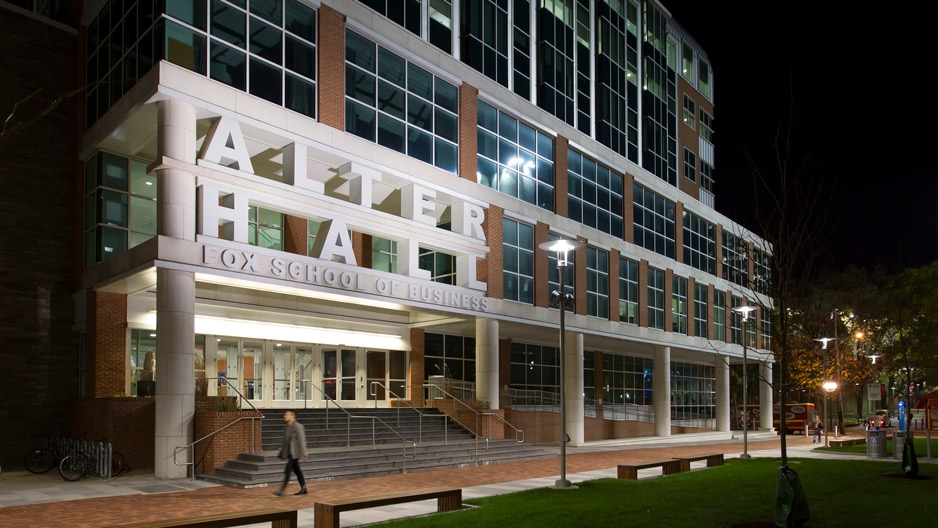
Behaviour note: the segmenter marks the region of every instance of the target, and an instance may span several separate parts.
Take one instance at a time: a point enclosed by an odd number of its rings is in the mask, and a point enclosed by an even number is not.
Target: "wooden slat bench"
[[[712,467],[722,465],[724,464],[724,453],[714,453],[712,454],[706,454],[679,458],[681,472],[686,472],[690,471],[690,463],[694,461],[701,461],[705,460],[707,467]]]
[[[172,519],[164,519],[156,521],[149,521],[118,525],[122,528],[224,528],[270,522],[272,528],[297,528],[298,524],[296,510],[271,509],[259,509],[237,512],[227,512],[223,513]]]
[[[828,441],[830,446],[835,447],[849,446],[856,445],[865,445],[866,441],[865,438],[846,438],[842,439],[829,439]]]
[[[658,467],[662,467],[662,475],[669,475],[677,473],[681,471],[679,459],[664,459],[662,460],[649,461],[630,464],[619,464],[617,467],[617,478],[622,479],[628,479],[637,480],[637,470]]]
[[[461,488],[438,487],[359,497],[355,498],[328,500],[316,500],[314,508],[314,524],[316,528],[340,528],[339,520],[341,512],[409,502],[413,502],[437,498],[437,511],[441,512],[457,510],[462,507],[462,492]]]

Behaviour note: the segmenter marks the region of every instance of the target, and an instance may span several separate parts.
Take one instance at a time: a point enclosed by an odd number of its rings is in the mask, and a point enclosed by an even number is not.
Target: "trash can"
[[[876,458],[883,458],[887,457],[886,448],[886,431],[871,429],[866,432],[867,457]]]
[[[893,458],[901,458],[906,437],[906,431],[893,431]]]

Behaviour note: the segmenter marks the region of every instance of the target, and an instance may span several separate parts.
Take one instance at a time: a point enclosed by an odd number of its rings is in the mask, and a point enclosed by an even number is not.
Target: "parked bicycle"
[[[39,474],[46,473],[54,467],[57,467],[63,458],[68,454],[67,447],[70,443],[84,440],[85,434],[79,439],[67,439],[56,437],[47,440],[42,448],[31,451],[26,454],[24,458],[24,465],[27,470],[33,473]]]
[[[97,441],[89,448],[75,454],[64,457],[59,464],[59,473],[65,481],[77,481],[96,474],[108,478],[114,478],[125,472],[129,471],[130,467],[126,463],[124,458],[120,453],[110,449],[110,445],[104,441]],[[107,458],[110,454],[110,474],[108,474]]]

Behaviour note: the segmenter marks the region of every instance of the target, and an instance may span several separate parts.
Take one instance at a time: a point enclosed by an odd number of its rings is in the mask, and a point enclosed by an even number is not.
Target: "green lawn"
[[[778,460],[754,459],[747,461],[731,459],[724,466],[638,481],[603,479],[581,483],[576,490],[537,489],[506,495],[466,501],[477,508],[381,524],[390,527],[464,527],[468,526],[555,527],[608,526],[651,527],[732,527],[749,523],[773,523],[775,518],[776,487]],[[812,518],[807,527],[857,526],[934,525],[938,487],[938,466],[922,464],[918,479],[906,478],[898,461],[876,462],[859,458],[855,460],[798,459],[790,461],[790,466],[798,472],[808,500]]]
[[[817,449],[825,451],[847,453],[861,453],[865,454],[867,451],[867,445],[861,445],[838,447],[828,447],[830,448],[818,447]],[[913,440],[915,448],[915,452],[918,458],[924,458],[926,455],[926,440],[924,437],[924,433],[918,432]],[[892,456],[893,452],[893,444],[891,431],[887,432],[886,452],[888,456]],[[938,436],[931,439],[931,453],[933,457],[938,457]]]

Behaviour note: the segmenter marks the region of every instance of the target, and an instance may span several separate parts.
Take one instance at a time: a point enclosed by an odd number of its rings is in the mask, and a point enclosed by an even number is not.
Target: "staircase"
[[[538,447],[511,440],[476,440],[474,435],[435,409],[349,409],[350,414],[357,417],[350,420],[341,410],[333,409],[295,409],[297,421],[305,427],[308,452],[307,462],[300,462],[307,481],[318,481],[354,478],[549,458],[554,455]],[[283,410],[265,409],[261,438],[262,451],[257,453],[243,453],[212,474],[199,474],[198,478],[235,487],[258,487],[282,481],[284,462],[276,457],[281,445],[284,424],[282,420]],[[404,460],[405,445],[408,459]]]

